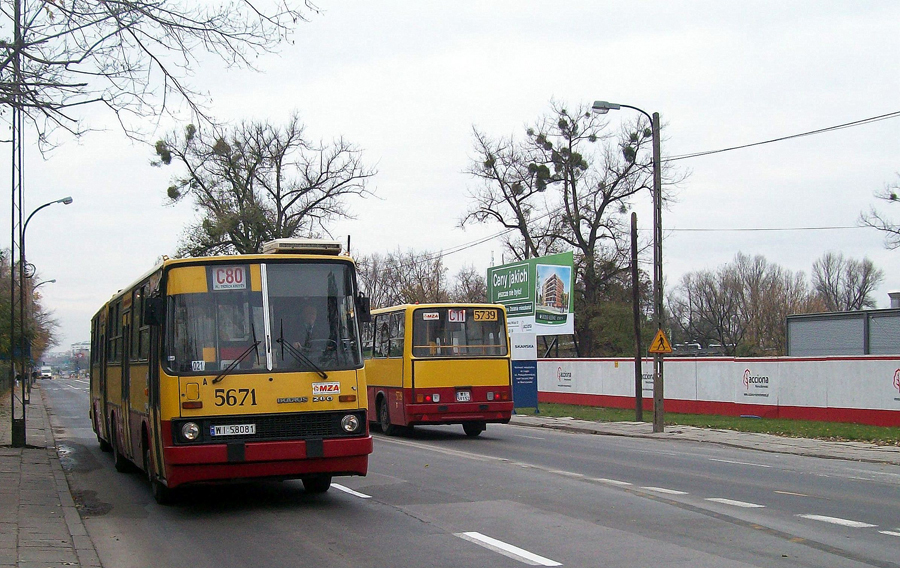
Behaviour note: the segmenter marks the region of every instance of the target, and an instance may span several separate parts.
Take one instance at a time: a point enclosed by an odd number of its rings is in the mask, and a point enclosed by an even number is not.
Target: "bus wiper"
[[[282,347],[282,361],[284,358],[284,349],[287,348],[288,352],[298,360],[304,362],[315,370],[324,380],[328,378],[328,374],[317,365],[306,355],[300,350],[295,347],[289,342],[284,340],[283,333],[283,321],[282,323],[280,331],[280,336],[276,341],[276,343],[280,343]]]
[[[219,382],[229,374],[242,362],[247,358],[251,351],[257,351],[257,363],[258,361],[258,353],[257,348],[262,341],[256,340],[236,359],[230,364],[216,377],[212,381],[214,384]]]

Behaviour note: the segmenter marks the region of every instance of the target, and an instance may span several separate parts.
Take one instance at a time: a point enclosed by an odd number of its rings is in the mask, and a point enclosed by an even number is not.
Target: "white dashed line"
[[[879,533],[891,536],[895,536],[900,537],[900,529],[897,529],[897,531],[888,531],[886,530],[878,531]]]
[[[332,483],[332,487],[336,489],[354,496],[362,498],[367,499],[371,498],[371,496],[361,493],[339,484]]]
[[[772,466],[762,464],[743,462],[728,460],[721,459],[709,458],[709,461],[713,461],[717,462],[733,464],[747,466],[759,467],[764,468],[769,468]]]
[[[654,487],[642,487],[642,489],[655,492],[674,495],[687,495],[688,493],[686,492],[664,488]]]
[[[628,482],[617,480],[605,478],[590,478],[594,481],[618,486],[630,486],[633,484]]]
[[[746,508],[763,508],[766,506],[758,504],[739,501],[723,498],[707,498],[706,501],[714,502],[727,505]]]
[[[464,533],[455,533],[455,536],[474,543],[484,547],[508,557],[530,565],[549,566],[559,566],[563,565],[560,563],[490,537],[477,532],[466,532]]]
[[[803,514],[798,515],[798,517],[830,523],[853,528],[870,528],[878,525],[875,525],[862,522],[844,519],[821,515]]]

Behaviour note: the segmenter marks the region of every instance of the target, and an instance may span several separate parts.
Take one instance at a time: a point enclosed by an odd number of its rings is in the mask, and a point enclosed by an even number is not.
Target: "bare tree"
[[[487,283],[484,274],[480,273],[473,266],[461,268],[454,278],[455,282],[450,295],[453,302],[485,302],[487,299]]]
[[[179,250],[180,256],[259,252],[263,243],[272,239],[299,236],[317,237],[328,233],[328,224],[335,219],[352,217],[345,203],[348,197],[369,195],[366,184],[376,171],[363,165],[360,150],[341,138],[329,144],[308,140],[298,116],[294,114],[284,128],[267,123],[243,123],[232,129],[210,128],[205,133],[192,125],[185,128],[183,134],[173,133],[156,143],[156,165],[169,165],[174,161],[185,167],[186,174],[176,178],[168,190],[168,197],[173,203],[190,196],[194,199],[203,216],[199,223],[187,230]]]
[[[263,52],[271,52],[286,39],[307,11],[316,10],[311,3],[295,7],[293,0],[236,0],[204,2],[159,0],[77,0],[26,2],[22,0],[3,0],[1,9],[6,37],[0,41],[0,106],[19,108],[35,128],[42,144],[57,127],[78,135],[84,131],[76,109],[97,103],[113,111],[127,133],[135,134],[132,120],[169,113],[175,104],[185,101],[194,113],[202,115],[201,96],[186,80],[205,54],[211,54],[230,66],[253,68],[254,59]]]
[[[728,355],[779,355],[784,353],[786,315],[821,311],[821,304],[811,291],[802,272],[795,273],[768,262],[760,255],[751,257],[738,252],[733,262],[714,271],[698,271],[685,274],[680,283],[669,295],[668,304],[672,324],[679,335],[688,341],[698,341],[706,345],[715,342],[721,344]]]
[[[875,307],[876,303],[871,295],[884,278],[883,270],[876,268],[868,257],[861,260],[845,259],[842,253],[829,252],[813,263],[813,285],[816,292],[822,300],[827,311],[851,311]]]
[[[470,191],[471,206],[460,222],[461,227],[471,223],[495,223],[512,231],[505,244],[516,259],[571,249],[575,250],[577,277],[576,311],[587,316],[586,310],[597,305],[607,290],[613,290],[615,278],[628,269],[629,233],[626,215],[631,199],[652,187],[652,140],[650,127],[640,120],[624,125],[617,138],[602,134],[607,124],[582,104],[570,109],[554,100],[548,114],[526,129],[525,137],[518,141],[512,138],[493,140],[475,130],[475,153],[468,172],[482,181],[480,187]],[[589,316],[575,319],[583,354],[594,354],[595,331]],[[663,167],[667,186],[676,182],[670,170]]]
[[[900,225],[879,211],[873,206],[868,213],[861,214],[860,218],[860,222],[864,225],[877,229],[885,233],[885,247],[892,250],[900,247]],[[900,201],[900,182],[895,182],[894,184],[885,186],[880,192],[875,193],[876,198],[885,201],[890,204],[894,204]]]

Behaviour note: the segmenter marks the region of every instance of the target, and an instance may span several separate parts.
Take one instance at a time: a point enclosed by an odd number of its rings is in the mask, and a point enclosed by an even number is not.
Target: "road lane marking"
[[[642,489],[655,492],[674,495],[687,495],[688,493],[686,492],[664,488],[656,487],[642,487]]]
[[[521,435],[516,434],[514,437],[518,437],[522,438],[538,440],[546,440],[546,438],[533,436]]]
[[[867,528],[876,527],[877,525],[870,524],[862,522],[820,515],[806,514],[799,514],[798,517],[830,523],[853,528]]]
[[[791,492],[786,491],[774,490],[774,493],[779,494],[795,496],[808,497],[808,495],[806,494]]]
[[[358,492],[347,487],[333,482],[331,486],[338,490],[360,498],[367,499],[371,498],[371,496]]]
[[[562,470],[548,470],[548,474],[549,473],[570,477],[577,478],[581,478],[585,477],[584,475],[579,473]]]
[[[771,468],[771,466],[767,465],[754,463],[744,462],[729,460],[712,458],[708,458],[709,461],[713,461],[717,462],[756,467]]]
[[[517,547],[487,536],[477,532],[466,532],[462,533],[455,533],[455,536],[479,545],[508,557],[530,565],[549,566],[561,566],[562,564],[553,560],[538,555]]]
[[[878,531],[879,533],[891,536],[895,536],[900,537],[900,529],[897,530],[899,531],[888,531],[886,530]]]
[[[727,505],[746,508],[763,508],[766,506],[758,504],[739,501],[723,498],[707,498],[706,501],[714,502]]]
[[[633,483],[623,481],[605,478],[589,478],[592,480],[598,482],[603,483],[620,486],[631,486]]]

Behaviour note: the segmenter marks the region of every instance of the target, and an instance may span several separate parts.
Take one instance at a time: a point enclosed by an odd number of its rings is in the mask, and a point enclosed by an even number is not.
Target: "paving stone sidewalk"
[[[823,458],[900,465],[900,446],[883,446],[865,442],[833,441],[790,437],[687,426],[667,425],[662,432],[654,433],[650,422],[596,422],[565,418],[544,417],[540,415],[515,414],[510,423],[515,425],[548,428],[581,433],[675,440],[686,440],[711,443],[768,452],[802,455]]]
[[[9,391],[0,394],[0,568],[14,568],[100,567],[101,563],[75,506],[57,452],[39,383],[31,393],[30,403],[26,405],[26,448],[11,448],[11,404]]]

